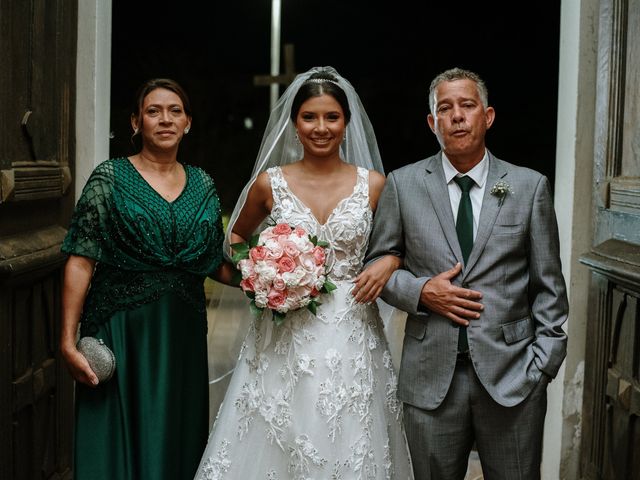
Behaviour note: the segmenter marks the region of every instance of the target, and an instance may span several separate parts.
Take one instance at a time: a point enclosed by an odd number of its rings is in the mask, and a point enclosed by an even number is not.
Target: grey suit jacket
[[[565,283],[561,271],[557,225],[548,180],[537,172],[502,161],[489,154],[489,169],[476,238],[466,266],[453,283],[482,292],[484,309],[479,319],[470,321],[468,337],[472,362],[479,379],[495,401],[504,406],[513,406],[525,399],[544,373],[554,378],[565,357],[567,337],[562,328],[568,313]],[[441,161],[439,154],[389,173],[376,211],[367,262],[389,253],[404,256],[404,269],[393,273],[381,296],[388,303],[408,313],[399,379],[398,395],[402,401],[424,409],[436,409],[444,399],[452,379],[456,363],[458,328],[448,319],[418,308],[421,288],[430,278],[463,262]],[[507,182],[513,191],[501,199],[490,193],[491,187],[499,180]]]

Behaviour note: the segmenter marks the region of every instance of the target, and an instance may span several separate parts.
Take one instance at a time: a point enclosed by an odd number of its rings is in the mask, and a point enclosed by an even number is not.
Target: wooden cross
[[[257,86],[285,85],[289,85],[295,78],[297,74],[295,71],[294,62],[294,44],[285,44],[284,49],[285,60],[284,63],[285,71],[283,74],[275,75],[258,75],[254,76],[254,85]]]

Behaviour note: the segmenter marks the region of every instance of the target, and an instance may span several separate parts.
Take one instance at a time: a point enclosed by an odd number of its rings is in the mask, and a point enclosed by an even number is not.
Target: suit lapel
[[[493,227],[502,204],[499,198],[491,194],[491,189],[499,179],[504,178],[508,173],[505,167],[489,153],[489,167],[478,225],[478,231],[466,266],[463,273],[463,280],[464,280],[481,255],[491,234]]]
[[[455,220],[453,216],[447,185],[442,166],[441,153],[427,159],[425,170],[424,183],[429,197],[437,216],[443,232],[450,247],[458,260],[462,263],[462,253],[459,244],[455,227]]]

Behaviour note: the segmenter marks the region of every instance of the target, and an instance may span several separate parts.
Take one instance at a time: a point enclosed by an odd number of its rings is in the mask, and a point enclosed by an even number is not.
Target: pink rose
[[[265,243],[265,247],[266,251],[265,255],[267,259],[276,260],[282,257],[284,250],[283,246],[275,239],[271,239]]]
[[[257,246],[250,249],[250,255],[251,259],[255,262],[266,259],[267,249],[263,246]]]
[[[302,237],[307,236],[307,232],[301,227],[296,227],[293,231],[293,233],[299,237]]]
[[[291,272],[295,269],[296,265],[294,261],[290,258],[286,256],[284,256],[278,260],[278,268],[280,272]]]
[[[260,233],[259,238],[259,242],[264,244],[266,241],[272,239],[277,236],[273,233],[274,227],[268,227]]]
[[[266,306],[270,309],[276,310],[284,304],[286,300],[286,292],[276,290],[272,289],[267,296],[268,301]]]
[[[295,243],[291,241],[287,240],[283,245],[284,251],[288,256],[292,258],[296,258],[300,253]]]
[[[286,289],[286,284],[282,277],[278,275],[273,280],[272,285],[275,290],[282,291]]]
[[[318,290],[314,287],[313,287],[310,293],[311,298],[312,297],[316,297],[320,294],[319,290]]]
[[[301,292],[299,288],[289,290],[286,300],[287,306],[291,309],[297,309],[303,306],[302,301],[304,295]]]
[[[316,246],[313,250],[312,252],[316,265],[323,265],[325,261],[325,249],[322,247]]]
[[[280,223],[273,227],[273,234],[276,235],[289,235],[292,231],[291,227],[288,224],[284,223]]]
[[[240,286],[244,292],[255,292],[254,279],[250,277],[244,279],[240,282]]]
[[[300,255],[298,261],[302,268],[307,272],[313,272],[317,269],[316,261],[314,257],[313,252],[308,253],[310,254]]]

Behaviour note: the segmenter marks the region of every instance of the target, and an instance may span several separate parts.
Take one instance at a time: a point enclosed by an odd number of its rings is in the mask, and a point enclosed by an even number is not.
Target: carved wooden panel
[[[582,257],[581,261],[592,269],[590,316],[587,325],[587,342],[585,356],[585,384],[583,410],[583,478],[590,480],[640,479],[640,462],[636,451],[640,437],[640,316],[640,247],[616,240],[610,240],[598,246],[589,254]]]
[[[628,16],[626,34],[626,46],[624,112],[622,134],[621,176],[635,176],[640,183],[640,123],[637,119],[640,119],[640,80],[640,44],[640,3],[632,0],[628,5]],[[640,214],[640,209],[635,212]]]
[[[25,278],[26,282],[13,285],[3,283],[0,297],[1,317],[9,322],[3,325],[2,334],[3,347],[0,360],[4,366],[1,379],[4,385],[10,386],[7,390],[10,408],[2,412],[3,443],[8,442],[0,452],[0,478],[14,479],[71,478],[71,454],[72,440],[70,427],[73,423],[72,382],[57,352],[57,339],[59,334],[60,288],[60,269],[56,268],[40,278]]]
[[[73,384],[57,353],[62,265],[64,260],[60,248],[74,205],[73,191],[69,187],[74,166],[75,146],[74,136],[77,15],[77,0],[0,0],[0,106],[0,287],[0,479],[51,480],[70,479],[72,466]]]
[[[594,236],[592,249],[579,259],[591,269],[591,301],[587,322],[581,460],[583,478],[593,480],[640,479],[640,421],[640,223],[640,0],[601,0],[598,21],[598,54],[594,150]]]

